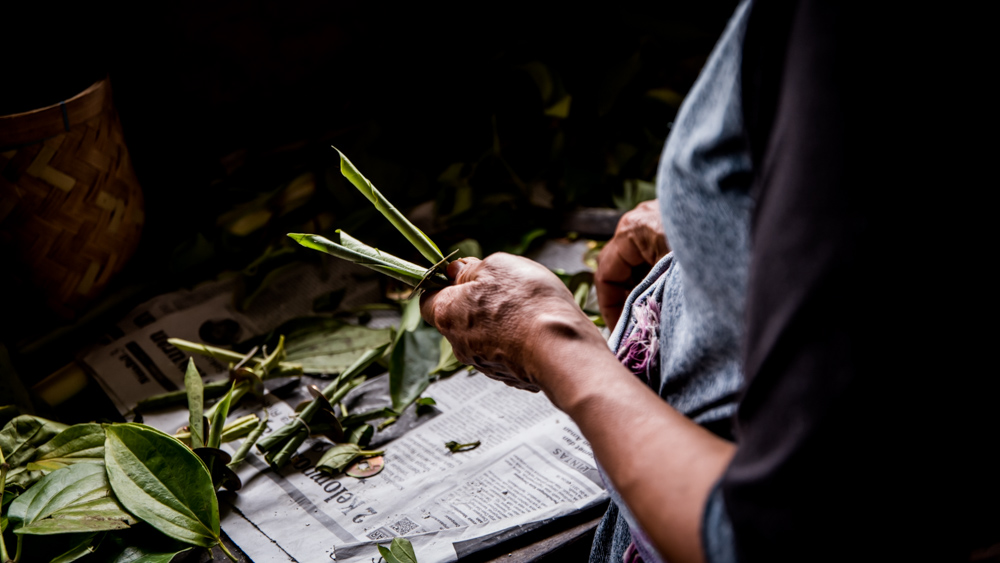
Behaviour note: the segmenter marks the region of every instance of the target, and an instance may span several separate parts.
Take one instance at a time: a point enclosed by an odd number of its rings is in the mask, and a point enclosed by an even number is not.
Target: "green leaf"
[[[345,428],[350,427],[370,421],[385,418],[398,416],[399,413],[389,408],[377,408],[362,413],[354,414],[343,418],[341,423]]]
[[[74,425],[66,429],[51,440],[38,448],[34,461],[38,463],[57,463],[67,465],[84,462],[104,464],[104,429],[100,424],[92,423]]]
[[[234,455],[228,467],[233,468],[237,467],[242,462],[263,433],[267,426],[269,416],[265,408],[263,418],[258,421],[255,427],[241,445]]]
[[[393,410],[400,413],[412,402],[420,396],[429,384],[431,371],[437,363],[440,355],[440,346],[439,341],[442,337],[436,329],[422,323],[412,332],[403,331],[399,340],[393,349],[389,362],[390,392]]]
[[[421,283],[427,273],[428,269],[405,261],[377,250],[372,247],[364,246],[364,251],[357,249],[351,249],[318,235],[294,233],[287,233],[289,237],[305,247],[324,252],[359,265],[364,266],[414,287]],[[422,284],[429,287],[447,285],[447,279],[440,275],[432,275]],[[406,264],[405,268],[399,264]]]
[[[422,319],[420,311],[420,307],[419,298],[414,297],[406,301],[402,309],[402,312],[399,332],[413,332],[421,325]]]
[[[200,373],[195,365],[193,357],[189,357],[185,377],[185,388],[187,396],[189,415],[189,429],[191,436],[190,440],[192,449],[203,447],[205,435],[204,428],[204,386]]]
[[[415,267],[424,271],[422,267],[414,263],[399,258],[387,252],[383,252],[376,248],[368,245],[353,237],[343,230],[338,228],[333,235],[333,242],[353,251],[363,254],[367,254],[372,252],[376,253],[379,258],[389,264],[404,270],[408,270]]]
[[[11,503],[8,517],[21,523],[15,529],[16,534],[33,534],[42,535],[110,530],[127,528],[136,521],[110,497],[110,487],[105,468],[101,465],[85,463],[70,466],[56,471],[43,478]]]
[[[55,461],[36,461],[34,462],[30,462],[26,465],[27,471],[33,471],[50,472],[67,466],[67,464]]]
[[[92,563],[168,563],[177,555],[191,549],[191,547],[167,537],[150,527],[138,527],[127,530],[108,534],[103,542]]]
[[[385,451],[371,451],[363,450],[359,445],[352,443],[345,443],[343,444],[336,444],[324,453],[316,465],[317,469],[334,473],[343,471],[351,462],[360,457],[368,457],[378,455],[382,455]]]
[[[415,226],[382,195],[367,178],[363,176],[360,172],[340,150],[333,147],[338,153],[340,157],[341,173],[370,201],[374,204],[375,208],[383,214],[389,221],[431,264],[436,264],[445,260],[440,250],[427,235]]]
[[[483,251],[481,245],[476,239],[466,238],[452,246],[449,250],[451,253],[457,251],[457,258],[468,257],[483,258]]]
[[[301,328],[288,336],[286,350],[288,359],[302,365],[303,371],[307,373],[340,373],[349,367],[369,350],[389,342],[391,337],[391,329],[371,329],[361,326],[351,325],[332,319],[321,317],[314,317],[300,321]]]
[[[147,426],[131,423],[106,425],[105,461],[111,486],[122,505],[132,513],[172,538],[203,547],[209,547],[219,542],[219,514],[216,496],[211,477],[204,463],[189,449],[173,437]]]
[[[182,389],[154,395],[138,401],[134,410],[144,412],[162,409],[175,406],[187,405],[188,399],[186,390]],[[230,381],[228,379],[220,381],[205,383],[203,389],[203,397],[205,400],[214,399],[222,396],[227,393],[230,387]]]
[[[441,337],[439,345],[440,351],[437,365],[431,370],[430,374],[432,375],[440,373],[445,374],[453,372],[461,368],[464,364],[458,360],[454,353],[453,348],[449,340]]]
[[[536,228],[524,234],[521,238],[519,242],[510,244],[506,247],[506,251],[511,254],[522,255],[526,253],[534,241],[540,237],[546,235],[546,230],[541,228]]]
[[[10,468],[7,475],[7,484],[25,488],[41,477],[40,473],[27,470],[26,465],[36,454],[37,449],[67,428],[67,425],[28,415],[21,415],[8,422],[0,433],[0,448]]]
[[[350,432],[348,439],[349,443],[357,444],[362,447],[367,446],[374,434],[374,429],[371,425],[363,424],[356,427]]]
[[[169,338],[167,342],[182,351],[201,355],[213,358],[224,363],[240,363],[244,358],[244,354],[200,343],[192,342],[177,338]],[[274,373],[268,374],[268,377],[297,375],[301,375],[301,366],[286,362],[279,362],[277,368]],[[251,358],[248,367],[257,368],[261,366],[263,362],[260,358]],[[228,389],[227,385],[215,396],[222,396]],[[206,387],[206,398],[210,398],[207,393],[212,383],[208,383]]]
[[[49,563],[70,563],[93,553],[100,545],[103,534],[99,537],[97,532],[83,535],[74,545],[72,545],[68,550],[52,559]]]
[[[402,563],[417,563],[416,556],[411,542],[405,538],[397,537],[392,540],[390,547],[390,551],[395,558]]]
[[[50,517],[15,531],[19,534],[47,535],[84,532],[93,532],[124,529],[137,522],[110,496],[86,502],[75,504],[54,513]]]
[[[390,550],[390,549],[379,545],[378,550],[380,554],[386,563],[401,563]]]
[[[544,110],[544,114],[548,116],[563,119],[568,117],[572,100],[572,95],[567,94]]]
[[[205,445],[210,448],[218,448],[222,441],[222,434],[225,424],[226,417],[228,416],[236,385],[234,384],[233,388],[225,395],[215,407],[209,426],[209,434]]]

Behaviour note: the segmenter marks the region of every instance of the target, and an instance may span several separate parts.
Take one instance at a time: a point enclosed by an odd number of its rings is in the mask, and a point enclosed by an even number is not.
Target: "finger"
[[[669,248],[665,236],[661,233],[650,230],[645,230],[640,233],[634,231],[629,233],[629,238],[640,254],[644,263],[651,265],[655,264],[669,252]]]
[[[616,282],[621,283],[626,282],[632,278],[632,270],[634,266],[645,263],[641,256],[636,252],[629,257],[638,259],[635,263],[631,263],[626,257],[622,247],[627,246],[634,248],[630,243],[623,243],[621,239],[612,239],[601,252],[598,257],[598,267],[594,278],[599,282]]]
[[[481,262],[478,258],[472,257],[466,257],[450,262],[447,268],[447,273],[448,277],[457,283],[465,283],[474,279],[474,275],[480,266]]]
[[[425,321],[440,330],[438,315],[440,293],[446,292],[445,300],[451,300],[455,298],[454,291],[456,286],[450,286],[440,290],[426,291],[422,294],[420,303],[421,315]],[[457,285],[473,280],[481,263],[480,259],[473,257],[465,257],[450,262],[447,268],[447,275]]]
[[[426,322],[431,325],[437,327],[434,314],[435,308],[435,302],[441,290],[436,290],[432,291],[425,291],[420,297],[420,309],[421,315]]]
[[[461,313],[463,309],[455,303],[463,297],[463,290],[458,286],[449,286],[436,291],[426,293],[421,297],[420,308],[423,319],[436,328],[443,334],[447,336],[447,332],[455,325],[458,320],[456,316]]]

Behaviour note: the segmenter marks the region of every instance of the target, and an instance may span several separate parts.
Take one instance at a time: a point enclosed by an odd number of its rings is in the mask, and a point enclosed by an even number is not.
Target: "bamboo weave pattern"
[[[108,81],[104,80],[91,87],[73,101],[89,104],[90,111],[52,111],[55,106],[12,116],[0,116],[0,252],[14,258],[15,266],[9,274],[15,276],[21,284],[39,291],[52,309],[70,319],[86,306],[124,265],[137,247],[144,219],[142,192],[130,163],[117,115],[112,104]],[[31,131],[62,132],[34,142],[10,144],[29,128],[17,126],[31,121]],[[46,127],[37,127],[40,120]]]

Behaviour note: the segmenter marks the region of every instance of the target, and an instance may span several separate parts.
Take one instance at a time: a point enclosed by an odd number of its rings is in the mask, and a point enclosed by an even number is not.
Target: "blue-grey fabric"
[[[713,488],[708,498],[704,512],[702,530],[702,541],[706,562],[711,563],[738,563],[738,557],[736,553],[735,538],[730,518],[727,512],[721,489],[718,483]]]
[[[660,302],[660,372],[652,374],[649,383],[669,404],[698,423],[716,429],[726,427],[735,412],[743,379],[740,360],[749,254],[752,201],[750,194],[751,160],[744,134],[740,87],[742,43],[750,1],[744,0],[735,12],[679,112],[661,159],[657,187],[665,232],[672,250],[630,295],[621,318],[608,343],[615,351],[635,326],[634,310],[650,298]],[[598,528],[590,559],[592,563],[618,563],[632,541],[646,563],[663,561],[609,482],[608,486],[613,504]],[[715,534],[715,530],[726,531],[725,510],[718,495],[713,495],[713,528],[705,529],[706,552],[720,555],[719,562],[732,561],[731,533]]]

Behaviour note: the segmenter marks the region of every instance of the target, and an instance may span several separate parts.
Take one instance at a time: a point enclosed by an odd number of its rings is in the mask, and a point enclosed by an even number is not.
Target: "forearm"
[[[734,446],[710,433],[673,409],[625,368],[601,341],[598,348],[590,335],[579,336],[564,326],[553,330],[540,329],[539,346],[531,360],[545,391],[556,405],[574,419],[594,449],[595,455],[614,486],[663,556],[673,563],[703,561],[700,530],[703,510],[709,493],[732,457]]]

